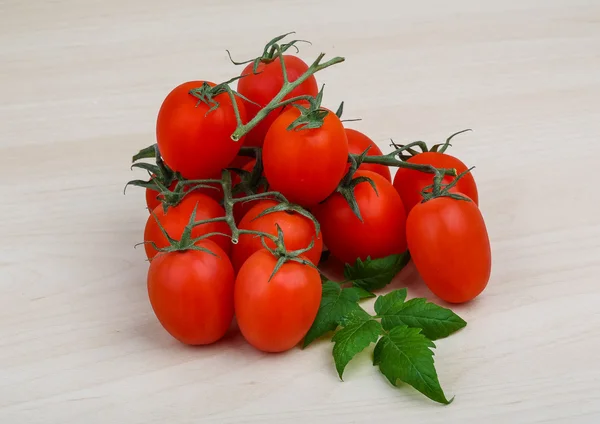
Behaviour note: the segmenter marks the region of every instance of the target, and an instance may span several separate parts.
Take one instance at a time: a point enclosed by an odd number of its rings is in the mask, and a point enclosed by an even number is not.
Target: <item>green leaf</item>
[[[381,337],[374,350],[373,364],[379,366],[380,370],[393,386],[398,386],[398,380],[410,385],[430,399],[443,404],[449,404],[452,400],[448,401],[440,385],[434,365],[433,354],[431,348],[435,348],[435,344],[424,336],[419,329],[402,326],[397,326]]]
[[[342,319],[344,327],[336,332],[332,339],[334,343],[333,351],[333,355],[336,367],[339,377],[343,380],[342,376],[345,368],[350,361],[354,358],[354,356],[362,351],[372,343],[375,343],[383,332],[381,324],[367,315],[352,313]]]
[[[342,289],[339,284],[328,280],[323,283],[321,304],[315,320],[306,335],[304,340],[303,347],[307,346],[315,340],[328,332],[336,329],[343,318],[351,313],[355,313],[367,317],[371,316],[358,305],[358,301],[365,296],[366,291],[362,289],[354,287]]]
[[[376,301],[374,307],[376,314],[380,317],[384,315],[389,315],[393,314],[401,309],[407,296],[407,288],[402,288],[404,289],[395,290],[388,293],[388,294],[379,296]]]
[[[405,303],[392,304],[389,302],[385,304],[386,308],[382,308],[380,300],[384,298],[384,295],[377,299],[375,306],[375,311],[381,319],[382,326],[386,330],[390,330],[395,327],[401,325],[405,325],[409,327],[422,329],[422,334],[432,340],[434,340],[446,337],[467,325],[465,321],[451,310],[429,302],[423,298],[418,298],[412,299]],[[380,303],[380,307],[378,311],[378,303]]]
[[[344,276],[347,280],[352,280],[355,286],[371,291],[383,288],[392,281],[395,276],[410,260],[410,253],[407,251],[401,254],[393,255],[384,258],[372,259],[369,257],[364,261],[358,258],[353,266],[345,263]]]
[[[372,298],[376,296],[375,294],[371,293],[371,292],[359,287],[353,287],[350,289],[358,294],[360,300],[365,299]]]

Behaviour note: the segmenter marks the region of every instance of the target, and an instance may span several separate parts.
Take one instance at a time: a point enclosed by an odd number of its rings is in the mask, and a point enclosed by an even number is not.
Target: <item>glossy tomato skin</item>
[[[270,185],[271,190],[280,192],[291,202],[307,207],[313,206],[324,200],[334,191],[345,174],[348,157],[348,145],[346,133],[340,120],[334,113],[329,112],[324,119],[323,125],[316,129],[303,129],[287,130],[287,128],[300,114],[299,109],[293,108],[285,112],[275,120],[266,135],[263,150],[263,161],[265,174]]]
[[[458,200],[447,197],[440,197],[416,205],[409,214],[407,222],[407,240],[412,259],[423,280],[432,292],[444,301],[452,303],[462,303],[474,299],[486,288],[491,272],[491,249],[485,222],[479,209],[473,201]]]
[[[379,174],[369,171],[356,171],[354,178],[362,176],[370,178],[376,184],[377,194],[368,182],[359,183],[353,191],[363,219],[363,223],[358,219],[342,195],[337,192],[315,209],[316,216],[321,225],[324,243],[333,255],[344,263],[353,264],[358,257],[364,260],[369,256],[373,259],[401,253],[407,250],[406,237],[406,216],[402,201],[390,182]]]
[[[148,273],[147,286],[150,303],[159,321],[169,334],[182,343],[190,345],[204,345],[216,342],[225,335],[232,322],[234,311],[233,299],[234,283],[234,275],[232,266],[225,252],[214,243],[208,240],[203,240],[197,244],[216,254],[192,250],[158,254],[151,263]]]
[[[162,233],[157,223],[157,219],[172,238],[179,240],[185,227],[189,222],[192,211],[196,208],[196,221],[225,216],[225,211],[215,200],[204,194],[193,192],[186,195],[177,206],[168,208],[165,214],[163,207],[159,206],[152,211],[156,218],[151,213],[147,220],[144,233],[145,249],[147,257],[151,260],[159,252],[148,242],[154,242],[158,248],[168,247],[168,241]],[[213,232],[218,232],[231,235],[230,227],[224,222],[215,222],[196,226],[192,232],[192,237],[196,237]],[[228,236],[216,235],[208,238],[218,244],[228,255],[231,249],[231,242]]]
[[[393,184],[403,200],[407,214],[418,203],[423,201],[422,190],[433,183],[433,174],[405,168],[398,168],[397,172],[394,178]],[[444,153],[434,152],[426,152],[415,155],[406,161],[415,164],[432,165],[438,168],[455,168],[458,175],[468,169],[464,163],[455,157]],[[449,190],[454,193],[463,193],[478,204],[478,193],[475,181],[472,174],[468,173],[461,178],[455,187]],[[455,177],[449,176],[445,176],[443,181],[444,185],[450,183]]]
[[[267,105],[280,91],[283,85],[283,76],[281,63],[278,59],[268,64],[260,63],[255,74],[253,72],[253,63],[248,64],[242,72],[245,76],[238,81],[238,92],[250,100],[260,105],[260,106],[247,102],[245,104],[248,120],[253,119],[261,108]],[[262,120],[246,135],[245,146],[262,146],[267,131],[282,110],[278,109],[273,111]],[[307,71],[308,65],[298,57],[291,55],[283,55],[288,77],[291,83]],[[283,99],[288,99],[302,95],[309,95],[314,97],[319,93],[315,76],[310,76]]]
[[[234,293],[235,313],[240,330],[244,338],[254,347],[264,352],[281,352],[291,349],[299,343],[311,327],[319,308],[322,290],[319,272],[313,267],[295,262],[286,262],[269,282],[269,279],[278,260],[265,248],[254,253],[244,264],[236,277]]]
[[[201,87],[204,81],[190,81],[177,86],[167,95],[160,108],[157,119],[156,132],[158,146],[164,161],[170,168],[181,173],[185,179],[205,179],[220,174],[221,169],[233,161],[242,145],[243,141],[234,142],[230,137],[238,125],[230,98],[226,92],[215,96],[213,100],[220,104],[218,108],[207,114],[212,106],[199,101],[196,97],[189,94],[190,90]],[[245,108],[241,100],[236,97],[236,101],[242,120],[246,118]],[[215,86],[212,82],[208,85]]]
[[[323,239],[321,234],[316,234],[314,223],[306,217],[294,212],[274,212],[255,219],[261,212],[278,204],[278,202],[271,200],[261,200],[254,205],[243,218],[237,228],[241,229],[259,231],[277,236],[276,223],[280,226],[284,234],[284,242],[287,250],[292,251],[307,248],[310,244],[311,240],[315,240],[313,248],[304,254],[309,261],[317,266],[323,249]],[[231,258],[234,268],[237,272],[250,256],[263,248],[260,238],[247,234],[242,234],[237,244],[232,247]],[[275,248],[275,244],[269,240],[265,240],[269,247]]]
[[[348,141],[349,153],[356,154],[362,154],[369,146],[370,148],[366,156],[378,156],[383,154],[380,148],[368,137],[364,134],[356,130],[347,128],[345,129]],[[389,167],[379,164],[371,164],[365,163],[360,165],[359,169],[361,170],[372,171],[378,173],[391,182],[391,173]],[[349,169],[350,164],[348,164],[346,169]]]

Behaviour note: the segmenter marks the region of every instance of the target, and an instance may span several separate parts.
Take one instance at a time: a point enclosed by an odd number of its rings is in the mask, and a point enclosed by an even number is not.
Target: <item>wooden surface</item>
[[[0,261],[0,422],[4,424],[55,423],[344,423],[381,422],[458,423],[600,423],[600,204],[597,186],[600,145],[600,3],[594,0],[422,1],[287,0],[81,1],[0,0],[0,179],[2,199]],[[271,37],[291,30],[314,43],[301,49],[306,61],[323,52],[346,57],[346,62],[319,74],[319,83],[326,83],[326,106],[333,107],[346,100],[346,116],[364,119],[351,125],[369,134],[387,152],[390,137],[399,143],[419,139],[434,143],[465,127],[475,130],[456,139],[451,151],[473,166],[493,247],[493,275],[487,290],[477,301],[455,309],[470,323],[461,333],[437,343],[436,362],[441,384],[455,402],[446,408],[429,401],[409,388],[393,389],[363,355],[348,367],[343,383],[337,379],[328,342],[278,355],[260,355],[235,334],[212,347],[197,349],[182,347],[163,331],[152,313],[146,296],[144,252],[132,246],[141,241],[146,214],[142,190],[133,188],[123,195],[124,182],[141,175],[128,169],[130,157],[138,149],[154,142],[155,115],[169,89],[188,79],[225,80],[241,71],[227,61],[226,48],[238,59],[254,57]],[[431,296],[408,267],[393,287],[408,285],[410,296]]]

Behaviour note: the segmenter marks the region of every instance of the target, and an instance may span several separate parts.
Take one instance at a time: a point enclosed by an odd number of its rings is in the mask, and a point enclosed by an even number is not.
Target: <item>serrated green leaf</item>
[[[374,307],[376,314],[380,317],[384,315],[389,315],[393,314],[401,309],[407,296],[407,289],[403,288],[389,292],[388,294],[379,296],[376,301]]]
[[[375,306],[375,310],[378,315],[385,330],[390,330],[395,327],[401,325],[406,325],[413,328],[418,328],[422,329],[422,333],[431,340],[435,340],[446,337],[467,325],[465,321],[451,310],[429,302],[423,298],[415,298],[407,302],[394,305],[390,308],[377,310],[377,301]],[[377,299],[378,302],[383,296]]]
[[[372,298],[376,296],[375,294],[371,293],[371,292],[359,287],[352,287],[351,289],[357,293],[358,295],[360,300],[365,299]]]
[[[375,343],[383,332],[381,324],[370,317],[359,314],[352,313],[342,319],[344,327],[337,331],[331,340],[334,342],[333,353],[336,369],[341,380],[346,366],[354,357],[354,356],[362,351],[372,343]]]
[[[343,318],[351,313],[354,313],[369,317],[371,316],[359,306],[358,301],[366,294],[365,290],[354,287],[342,289],[339,284],[331,281],[324,281],[322,289],[322,297],[320,307],[314,322],[304,338],[303,348],[307,346],[315,340],[330,331],[335,330]]]
[[[410,253],[407,251],[401,254],[393,255],[384,258],[372,259],[369,257],[363,262],[359,257],[353,266],[345,263],[344,276],[347,280],[351,280],[355,286],[371,291],[383,288],[392,281],[395,276],[410,260]]]
[[[435,344],[421,333],[421,329],[411,328],[404,326],[396,326],[380,339],[375,348],[373,363],[378,366],[383,375],[396,387],[399,380],[410,385],[429,398],[444,405],[450,403],[446,397],[440,385],[434,364],[432,348],[435,348]]]

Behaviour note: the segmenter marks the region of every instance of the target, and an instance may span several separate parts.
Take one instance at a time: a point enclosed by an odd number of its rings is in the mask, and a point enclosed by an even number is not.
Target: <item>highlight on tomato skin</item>
[[[347,128],[345,129],[348,141],[349,153],[361,155],[368,147],[369,149],[367,156],[379,156],[384,155],[376,143],[363,133],[353,129]],[[364,163],[359,166],[360,170],[372,171],[381,175],[389,181],[392,182],[391,173],[389,167],[379,164],[374,164]],[[351,164],[347,164],[346,172],[349,170]]]
[[[459,200],[449,197],[438,197],[416,205],[409,214],[407,221],[407,240],[412,259],[421,277],[432,293],[448,303],[463,303],[471,301],[482,293],[487,286],[491,275],[491,250],[489,237],[483,217],[476,203],[471,200]]]
[[[277,259],[273,254],[265,249],[261,249],[248,258],[237,274],[234,289],[234,302],[236,318],[241,332],[246,341],[258,350],[274,353],[287,351],[298,345],[310,328],[318,312],[322,293],[322,285],[319,271],[310,266],[291,261],[284,263],[275,275],[271,278]]]
[[[234,286],[234,271],[229,259],[223,250],[215,243],[209,240],[202,240],[196,244],[214,253],[193,250],[159,253],[150,264],[147,280],[147,285],[149,300],[156,317],[165,330],[179,342],[189,345],[207,345],[220,340],[227,332],[232,322],[234,314],[233,296]]]

